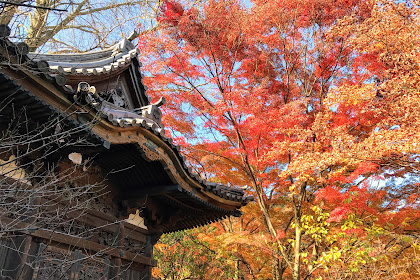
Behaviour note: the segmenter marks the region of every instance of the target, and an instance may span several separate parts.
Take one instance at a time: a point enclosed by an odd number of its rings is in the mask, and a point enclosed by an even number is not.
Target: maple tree
[[[243,275],[253,280],[257,277],[304,279],[328,277],[338,279],[362,279],[374,268],[378,280],[390,271],[379,264],[384,260],[402,259],[407,265],[418,252],[419,207],[419,183],[415,179],[419,171],[420,80],[419,57],[419,1],[406,2],[349,0],[337,1],[322,0],[308,1],[254,0],[249,8],[234,0],[224,1],[211,1],[199,7],[189,7],[180,2],[164,1],[157,19],[162,28],[138,38],[146,73],[145,82],[154,98],[164,95],[168,101],[165,108],[164,121],[168,128],[167,132],[182,146],[192,168],[205,178],[233,186],[245,186],[256,198],[256,204],[249,205],[241,219],[220,227],[223,241],[214,236],[214,242],[229,249],[234,259],[241,261]],[[393,271],[395,277],[408,273],[420,273],[414,264]]]

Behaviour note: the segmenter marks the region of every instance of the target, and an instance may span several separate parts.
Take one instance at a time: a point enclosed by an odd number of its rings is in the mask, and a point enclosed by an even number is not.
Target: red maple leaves
[[[158,33],[142,37],[142,60],[151,76],[145,80],[155,98],[165,94],[169,101],[165,106],[164,120],[173,136],[184,146],[195,170],[215,181],[247,188],[258,200],[246,217],[255,220],[261,225],[255,231],[267,238],[267,251],[276,252],[275,259],[285,259],[283,270],[291,274],[296,273],[293,262],[297,262],[306,273],[313,273],[300,262],[299,253],[286,255],[280,248],[295,252],[291,246],[299,247],[297,240],[302,240],[309,256],[318,257],[310,250],[331,252],[326,243],[327,235],[342,231],[350,236],[353,232],[361,240],[368,238],[374,228],[395,232],[412,229],[419,212],[414,210],[417,198],[411,185],[402,180],[396,191],[391,189],[387,180],[376,177],[386,172],[399,179],[418,171],[419,139],[419,51],[417,38],[420,34],[418,22],[413,21],[416,13],[397,3],[376,4],[372,1],[351,0],[333,1],[276,1],[256,0],[248,10],[234,0],[224,1],[209,1],[199,8],[183,8],[177,2],[164,1],[158,21],[164,23]],[[325,240],[314,249],[314,236]],[[302,224],[303,218],[311,215],[310,224]],[[321,212],[314,212],[313,206],[317,206]],[[309,234],[309,229],[321,231]]]
[[[168,24],[172,26],[176,26],[178,23],[181,17],[184,13],[184,9],[183,9],[182,5],[174,1],[168,0],[164,0],[161,5],[160,8],[160,13],[156,18],[158,22]]]

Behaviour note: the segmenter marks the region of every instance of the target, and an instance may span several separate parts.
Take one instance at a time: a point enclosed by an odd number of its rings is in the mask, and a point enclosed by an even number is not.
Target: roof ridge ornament
[[[130,34],[127,39],[130,41],[130,42],[139,37],[139,32],[137,30],[133,30]]]
[[[159,107],[165,104],[166,102],[166,100],[164,96],[162,96],[158,101],[152,104],[153,105]]]
[[[153,127],[163,129],[163,125],[161,122],[162,113],[158,106],[162,106],[166,101],[164,97],[161,97],[156,103],[132,110],[121,107],[105,100],[96,92],[96,88],[94,86],[90,86],[87,82],[80,82],[74,95],[73,96],[73,100],[77,103],[83,105],[90,105],[97,111],[101,113],[112,123],[118,123],[121,121],[127,122],[128,121],[137,122]]]
[[[126,38],[122,39],[117,45],[114,46],[112,54],[114,56],[118,54],[118,53],[122,53],[125,54],[136,48],[135,47],[134,44],[131,42]]]

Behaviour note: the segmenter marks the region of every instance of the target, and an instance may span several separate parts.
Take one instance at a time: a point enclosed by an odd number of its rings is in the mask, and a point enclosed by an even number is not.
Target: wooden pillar
[[[118,230],[116,233],[117,243],[118,248],[120,248],[120,257],[117,257],[112,260],[113,268],[111,274],[112,279],[114,279],[118,280],[122,279],[120,273],[121,275],[121,268],[122,262],[121,258],[124,253],[123,242],[125,229],[124,226],[124,221],[121,221],[119,225]]]
[[[21,258],[20,263],[17,270],[16,279],[20,280],[24,279],[25,273],[25,266],[30,248],[32,241],[32,236],[28,235],[26,235],[24,242],[24,247],[23,249]]]
[[[20,263],[17,270],[16,277],[17,280],[21,280],[24,279],[27,272],[25,268],[26,263],[28,258],[29,251],[31,247],[32,240],[32,236],[30,235],[26,235],[25,237],[23,250],[21,256]],[[29,223],[30,224],[34,224],[36,221],[35,215],[38,211],[37,205],[39,205],[41,201],[40,197],[36,197],[32,202],[31,205],[35,211],[31,211],[30,216],[24,221]],[[35,185],[36,187],[36,182]]]

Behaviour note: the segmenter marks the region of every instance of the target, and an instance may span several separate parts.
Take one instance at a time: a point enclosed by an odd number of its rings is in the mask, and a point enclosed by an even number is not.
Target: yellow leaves
[[[383,228],[379,226],[374,224],[374,225],[370,226],[372,227],[367,227],[366,229],[369,234],[369,235],[377,237],[381,235],[386,233],[386,230]]]
[[[352,261],[349,265],[350,271],[354,272],[357,271],[358,271],[359,267],[358,268],[359,264],[364,265],[365,265],[370,258],[369,258],[367,250],[361,249],[354,252],[353,256]]]
[[[321,265],[324,266],[324,270],[327,271],[328,271],[328,267],[329,263],[334,261],[338,261],[342,262],[342,260],[340,259],[342,255],[342,250],[335,246],[336,247],[333,247],[328,251],[322,253],[320,258],[319,259],[316,263]]]
[[[416,241],[414,241],[411,245],[412,248],[416,250],[419,250],[420,252],[420,242]]]
[[[358,219],[354,213],[350,214],[349,214],[347,219],[346,219],[344,224],[341,227],[342,230],[344,231],[348,229],[354,229],[358,228],[358,227],[363,225],[363,221],[360,219]]]
[[[312,236],[310,237],[319,242],[328,235],[329,231],[329,223],[326,221],[329,217],[329,213],[324,212],[319,206],[313,206],[311,210],[315,212],[307,215],[302,215],[301,220],[301,228],[305,231],[305,235]]]

